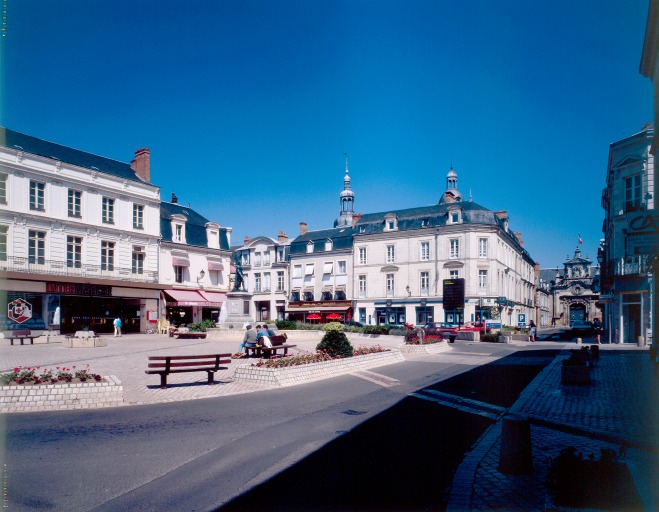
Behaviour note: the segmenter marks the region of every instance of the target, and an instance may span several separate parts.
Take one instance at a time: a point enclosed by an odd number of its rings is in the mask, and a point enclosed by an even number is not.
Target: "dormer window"
[[[331,239],[327,239],[325,242],[325,251],[331,251],[333,247],[333,243]]]
[[[361,234],[365,233],[366,229],[366,227],[364,226],[359,226],[359,233]]]
[[[307,243],[306,252],[309,253],[313,253],[313,243],[314,242],[310,241]]]
[[[428,227],[429,225],[429,218],[424,218],[423,220],[422,218],[421,225],[423,227]]]
[[[205,226],[206,230],[207,244],[208,247],[218,249],[220,248],[219,232],[220,227],[219,224],[212,222],[208,222]]]
[[[179,214],[175,214],[170,217],[171,228],[172,234],[172,241],[176,243],[186,243],[186,230],[185,228],[187,220],[185,216]]]
[[[462,223],[462,209],[460,208],[450,208],[447,213],[448,217],[447,225],[448,224],[458,224]]]
[[[394,214],[389,214],[385,215],[385,223],[384,230],[387,231],[394,231],[398,229],[397,222],[397,216]]]

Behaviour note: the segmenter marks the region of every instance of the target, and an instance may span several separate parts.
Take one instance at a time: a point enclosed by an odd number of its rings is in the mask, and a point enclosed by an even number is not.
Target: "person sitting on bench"
[[[247,356],[245,349],[246,346],[255,347],[257,343],[257,333],[249,323],[246,327],[246,331],[242,342],[237,353],[231,357],[235,359]]]

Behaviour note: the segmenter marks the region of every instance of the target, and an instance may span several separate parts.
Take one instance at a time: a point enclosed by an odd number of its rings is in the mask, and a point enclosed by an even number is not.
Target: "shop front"
[[[289,320],[307,323],[315,323],[322,324],[330,322],[342,322],[351,321],[353,317],[351,301],[300,301],[298,302],[290,302],[287,309],[285,311]]]
[[[67,334],[82,330],[89,330],[99,334],[113,333],[113,320],[118,317],[122,319],[123,331],[127,333],[141,332],[149,328],[149,311],[154,317],[158,307],[158,290],[117,287],[84,283],[37,282],[7,280],[6,284],[10,290],[6,291],[2,300],[5,304],[0,315],[0,324],[5,330],[28,329],[35,331],[46,330]]]
[[[222,305],[226,300],[226,293],[198,290],[172,290],[164,290],[165,314],[171,325],[181,327],[207,320],[218,323]]]

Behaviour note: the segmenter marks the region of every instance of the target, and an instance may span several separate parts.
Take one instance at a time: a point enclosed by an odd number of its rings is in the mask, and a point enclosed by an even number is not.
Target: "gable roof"
[[[69,164],[88,169],[94,168],[103,173],[112,175],[127,180],[143,182],[135,173],[129,163],[121,162],[40,139],[5,128],[0,127],[0,145],[14,150],[18,150],[47,158],[55,159]]]
[[[210,221],[194,210],[188,207],[175,203],[161,202],[160,207],[161,231],[162,240],[168,242],[172,242],[173,238],[170,217],[173,215],[183,215],[187,220],[185,224],[186,245],[202,247],[208,247],[208,240],[206,230],[206,224]],[[229,250],[229,244],[226,228],[220,227],[219,234],[220,250]]]

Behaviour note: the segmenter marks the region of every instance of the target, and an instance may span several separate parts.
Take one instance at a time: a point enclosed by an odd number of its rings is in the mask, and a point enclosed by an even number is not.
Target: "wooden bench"
[[[173,337],[181,339],[204,339],[208,336],[206,332],[201,332],[175,329],[170,332],[170,337]]]
[[[229,369],[219,365],[224,364],[229,364],[231,361],[229,352],[224,354],[176,356],[150,356],[148,366],[150,369],[145,371],[146,374],[159,374],[161,379],[160,388],[163,389],[167,388],[167,376],[171,373],[178,373],[204,371],[208,373],[208,385],[214,384],[214,374],[216,371]]]
[[[15,339],[20,340],[20,344],[23,345],[25,339],[30,339],[30,344],[34,344],[34,336],[32,335],[30,330],[13,330],[9,336],[10,342],[13,346]]]
[[[249,356],[251,351],[257,358],[262,356],[267,359],[274,355],[276,355],[279,350],[283,351],[282,357],[288,356],[288,349],[297,346],[293,344],[287,344],[287,339],[286,334],[281,335],[269,336],[272,347],[266,347],[259,344],[262,340],[257,340],[257,345],[252,347],[246,345],[245,349],[248,356]]]

